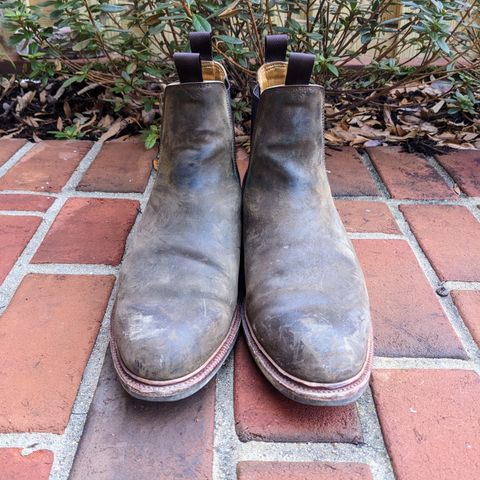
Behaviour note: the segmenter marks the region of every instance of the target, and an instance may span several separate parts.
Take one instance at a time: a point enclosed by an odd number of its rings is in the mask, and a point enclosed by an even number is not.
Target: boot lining
[[[257,73],[257,79],[260,90],[262,93],[265,89],[285,84],[286,77],[288,64],[287,62],[279,61],[274,62],[270,62],[262,65],[259,69]]]
[[[223,66],[219,63],[215,61],[202,61],[202,73],[204,81],[225,81],[226,77],[226,72]]]

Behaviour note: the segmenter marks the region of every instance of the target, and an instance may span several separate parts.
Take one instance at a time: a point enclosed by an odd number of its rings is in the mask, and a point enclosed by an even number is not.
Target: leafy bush
[[[429,83],[447,80],[451,88],[442,90],[438,96],[449,96],[444,108],[445,115],[466,116],[478,113],[478,92],[480,88],[480,0],[330,0],[278,0],[234,1],[228,4],[220,1],[187,0],[163,2],[150,0],[95,1],[79,0],[47,0],[36,6],[28,6],[22,1],[0,1],[4,25],[10,33],[11,42],[29,63],[31,77],[46,84],[53,78],[64,78],[63,88],[77,84],[103,87],[102,100],[111,103],[117,112],[133,112],[144,126],[157,118],[162,88],[175,77],[171,59],[173,52],[187,50],[187,32],[194,30],[212,31],[215,56],[225,63],[233,85],[233,103],[237,120],[246,119],[249,113],[249,90],[263,56],[263,36],[270,33],[289,33],[293,49],[316,54],[315,81],[324,84],[332,104],[326,115],[333,119],[343,118],[352,109],[382,101],[388,93],[418,82]],[[360,68],[351,68],[360,62],[365,64]],[[403,55],[408,51],[414,52],[407,58]],[[150,144],[154,133],[154,128],[150,133]]]

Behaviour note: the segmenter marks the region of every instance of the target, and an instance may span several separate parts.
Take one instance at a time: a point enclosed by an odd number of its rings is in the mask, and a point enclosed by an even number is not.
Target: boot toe
[[[343,313],[343,322],[328,322],[328,315],[308,314],[291,314],[287,316],[273,316],[256,323],[252,329],[257,341],[273,362],[287,375],[305,382],[328,384],[347,382],[357,375],[361,370],[367,358],[370,329],[369,311],[357,310]],[[325,321],[318,321],[319,316]]]
[[[167,315],[158,308],[147,309],[143,306],[131,306],[121,313],[116,309],[113,320],[112,335],[117,345],[120,355],[125,366],[132,374],[144,380],[158,382],[179,379],[196,371],[205,365],[221,344],[228,332],[231,320],[220,314],[211,312],[209,316],[204,316],[197,322],[182,321],[182,317],[177,310],[175,316]],[[187,312],[183,318],[192,319]]]

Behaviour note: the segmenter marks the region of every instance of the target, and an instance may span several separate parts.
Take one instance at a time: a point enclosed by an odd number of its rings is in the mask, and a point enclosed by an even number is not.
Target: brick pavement
[[[331,408],[302,406],[280,396],[258,372],[242,339],[214,382],[189,399],[171,404],[151,404],[131,399],[118,386],[107,351],[107,331],[122,255],[152,186],[151,162],[154,152],[145,152],[139,140],[105,143],[48,141],[37,144],[3,139],[0,148],[0,480],[37,479],[167,479],[262,480],[277,479],[383,480],[480,479],[479,406],[480,382],[480,152],[455,152],[435,158],[401,153],[400,148],[371,148],[361,153],[350,149],[328,149],[326,164],[338,208],[364,268],[372,304],[376,354],[371,388],[354,406]],[[244,151],[238,156],[243,172],[246,164]]]

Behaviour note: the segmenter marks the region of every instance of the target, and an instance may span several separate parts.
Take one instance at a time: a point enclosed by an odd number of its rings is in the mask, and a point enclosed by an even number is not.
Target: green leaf
[[[9,41],[12,45],[16,45],[21,42],[27,39],[26,38],[22,33],[18,33],[10,35],[9,40]]]
[[[164,31],[165,27],[166,27],[165,23],[160,23],[157,25],[149,27],[149,29],[148,31],[150,35],[155,35]]]
[[[149,66],[147,66],[146,68],[145,66],[145,71],[151,75],[158,78],[162,78],[165,76],[165,72]]]
[[[126,8],[120,5],[106,4],[102,4],[100,8],[101,10],[102,11],[108,13],[114,13],[118,12],[126,10],[124,9]]]
[[[87,39],[73,45],[72,50],[75,51],[79,51],[83,50],[93,43],[91,39]]]
[[[77,75],[69,78],[63,82],[62,87],[66,88],[73,84],[74,83],[78,83],[83,81],[84,79],[84,77],[79,75]]]
[[[136,67],[135,63],[129,63],[127,66],[126,71],[129,75],[133,74],[135,72],[136,68]]]
[[[211,26],[209,22],[203,17],[195,13],[192,17],[192,24],[196,31],[200,31],[211,32]]]
[[[30,43],[29,46],[29,53],[30,55],[34,55],[38,53],[39,49],[39,47],[37,43]]]
[[[372,40],[372,36],[370,32],[366,32],[361,35],[361,44],[364,45],[370,43]]]
[[[437,39],[435,43],[444,53],[449,54],[450,54],[450,50],[448,45],[443,38],[439,38],[441,39]]]
[[[144,144],[146,149],[150,149],[154,147],[159,138],[159,128],[155,125],[151,125],[149,129],[150,130],[144,131]]]
[[[306,35],[310,38],[315,41],[319,41],[323,40],[323,35],[319,33],[315,32],[307,32]]]
[[[146,149],[150,149],[154,147],[157,140],[157,136],[153,134],[150,134],[146,137],[145,142],[145,147]]]
[[[339,72],[337,68],[334,64],[330,63],[329,63],[326,65],[328,70],[334,75],[337,77],[339,76]]]
[[[302,28],[300,24],[295,20],[291,18],[289,20],[289,26],[296,31],[300,31]]]
[[[438,12],[441,12],[443,8],[443,6],[442,2],[434,0],[431,0],[432,3],[436,8]]]
[[[233,37],[225,35],[217,35],[217,38],[224,42],[228,44],[235,45],[242,45],[244,42],[240,39]]]

